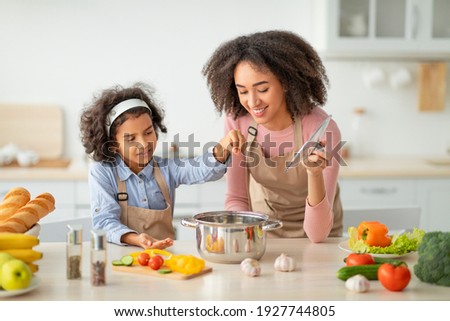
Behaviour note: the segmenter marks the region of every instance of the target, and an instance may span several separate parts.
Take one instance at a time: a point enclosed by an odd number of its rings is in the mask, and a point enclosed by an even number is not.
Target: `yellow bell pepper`
[[[205,261],[192,255],[173,255],[165,261],[165,265],[173,271],[178,272],[184,274],[193,274],[198,273],[204,269],[205,265]]]

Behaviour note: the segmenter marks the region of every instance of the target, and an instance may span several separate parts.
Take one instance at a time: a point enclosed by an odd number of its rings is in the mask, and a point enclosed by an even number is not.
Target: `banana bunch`
[[[38,245],[39,241],[38,237],[31,235],[19,233],[6,233],[0,232],[0,253],[2,252],[7,253],[27,263],[33,273],[36,273],[38,270],[38,266],[35,262],[43,257],[43,253],[33,249],[33,247]]]

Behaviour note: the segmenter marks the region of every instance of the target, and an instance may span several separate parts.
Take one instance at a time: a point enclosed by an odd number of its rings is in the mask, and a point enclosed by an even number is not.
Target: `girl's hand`
[[[142,233],[138,235],[138,246],[139,246],[145,249],[164,249],[173,245],[173,241],[171,238],[167,238],[163,240],[158,240],[152,237],[145,233]]]
[[[245,138],[239,130],[230,130],[230,132],[215,146],[214,151],[214,155],[217,160],[222,163],[225,163],[229,156],[231,152],[236,154],[240,152],[243,146],[246,142]]]

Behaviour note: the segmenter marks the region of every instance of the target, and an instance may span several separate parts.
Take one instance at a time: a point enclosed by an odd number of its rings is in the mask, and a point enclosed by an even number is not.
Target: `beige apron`
[[[118,186],[118,198],[121,209],[121,215],[120,217],[121,223],[125,225],[139,233],[145,233],[159,240],[169,237],[173,239],[175,236],[172,220],[172,215],[170,197],[167,185],[163,177],[159,167],[156,161],[154,161],[153,174],[161,191],[164,196],[167,207],[162,210],[156,210],[143,208],[132,206],[128,206],[128,199],[126,189],[126,182],[120,180],[117,176]]]
[[[305,211],[306,200],[308,193],[307,174],[305,169],[302,165],[295,166],[285,173],[285,165],[291,160],[293,155],[303,144],[301,120],[299,118],[294,124],[294,147],[292,151],[281,156],[277,156],[266,158],[261,147],[255,140],[257,132],[257,125],[254,121],[248,130],[248,147],[245,153],[247,170],[249,203],[250,210],[268,215],[272,219],[281,220],[283,224],[282,228],[267,232],[269,237],[282,237],[287,238],[306,237],[303,226]],[[342,236],[342,206],[339,194],[339,186],[337,186],[335,198],[333,206],[334,217],[333,226],[329,236]]]

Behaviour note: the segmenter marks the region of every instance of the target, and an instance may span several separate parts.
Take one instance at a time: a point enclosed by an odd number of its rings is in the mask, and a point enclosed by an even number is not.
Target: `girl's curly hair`
[[[159,132],[167,133],[167,129],[163,123],[163,117],[164,113],[163,109],[158,106],[153,96],[154,90],[149,86],[143,83],[137,83],[127,89],[119,85],[102,91],[98,96],[94,95],[93,102],[88,106],[83,109],[80,120],[81,140],[86,153],[91,156],[94,161],[103,161],[114,162],[117,147],[117,143],[114,138],[118,127],[126,121],[130,116],[137,117],[144,113],[148,113],[152,120],[156,135],[158,136]],[[110,136],[108,136],[105,127],[106,118],[112,108],[121,102],[132,98],[136,98],[145,101],[151,110],[151,113],[147,108],[141,107],[131,108],[117,118],[113,123],[110,129]]]
[[[246,110],[240,103],[234,80],[234,71],[237,64],[242,61],[247,61],[257,68],[264,70],[270,70],[279,80],[286,91],[286,101],[289,112],[293,118],[309,114],[314,107],[324,105],[327,98],[327,89],[329,82],[325,69],[319,56],[312,46],[301,37],[291,32],[274,30],[272,31],[260,32],[238,37],[219,46],[204,66],[202,72],[206,78],[211,97],[218,111],[233,115],[235,118],[247,114]]]

